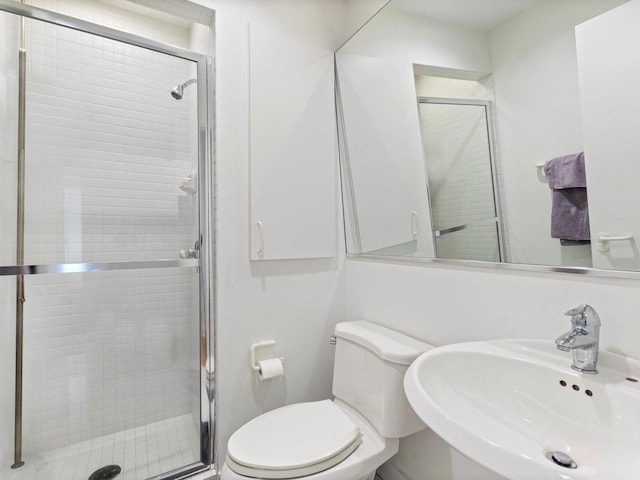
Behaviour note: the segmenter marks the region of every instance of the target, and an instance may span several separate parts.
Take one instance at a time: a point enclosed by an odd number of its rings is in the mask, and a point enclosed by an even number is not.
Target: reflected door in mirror
[[[419,98],[419,109],[434,242],[437,258],[491,261],[497,262],[503,259],[500,225],[496,197],[490,126],[488,119],[488,102],[448,99],[423,98]]]

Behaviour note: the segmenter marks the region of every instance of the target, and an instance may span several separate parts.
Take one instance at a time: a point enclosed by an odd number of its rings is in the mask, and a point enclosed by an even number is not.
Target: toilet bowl
[[[337,338],[334,368],[333,392],[336,399],[294,404],[279,408],[259,416],[238,429],[229,439],[226,459],[221,472],[221,480],[278,479],[333,480],[374,480],[376,469],[398,451],[399,437],[414,433],[425,427],[407,403],[402,385],[404,374],[410,363],[419,355],[432,347],[395,331],[364,321],[338,323],[335,332]]]
[[[358,445],[343,459],[330,458],[336,462],[330,461],[320,466],[323,460],[321,455],[314,459],[308,453],[305,458],[311,471],[318,469],[315,473],[309,473],[303,475],[290,469],[282,469],[282,463],[278,464],[278,459],[273,459],[261,468],[246,468],[241,470],[245,475],[238,473],[238,463],[243,461],[243,457],[238,458],[236,463],[232,457],[235,451],[229,450],[222,472],[221,479],[226,480],[234,480],[286,478],[300,478],[304,476],[305,480],[373,480],[377,467],[386,461],[397,452],[399,439],[384,439],[377,432],[364,418],[349,406],[338,400],[326,401],[295,405],[305,405],[310,407],[309,413],[313,412],[319,404],[327,402],[344,413],[348,420],[358,428]],[[284,419],[287,414],[288,407],[282,407],[276,411],[282,411]],[[322,413],[315,419],[323,420]],[[337,441],[332,447],[340,448]],[[254,442],[253,446],[258,448],[258,442]],[[325,410],[320,407],[319,411]],[[321,449],[317,448],[318,454]]]

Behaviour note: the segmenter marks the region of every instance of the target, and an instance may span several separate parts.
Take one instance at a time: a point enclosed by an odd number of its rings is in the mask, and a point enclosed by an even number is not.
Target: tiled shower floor
[[[122,472],[115,480],[141,480],[194,462],[199,459],[199,439],[191,415],[185,415],[149,424],[34,455],[25,458],[25,465],[17,470],[0,467],[0,480],[87,480],[96,469],[106,465],[116,464],[122,466]]]

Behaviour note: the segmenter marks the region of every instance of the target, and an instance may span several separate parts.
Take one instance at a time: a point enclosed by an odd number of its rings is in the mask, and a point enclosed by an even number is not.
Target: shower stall
[[[0,0],[0,476],[1,480],[143,479],[176,479],[209,468],[214,463],[213,334],[214,303],[213,198],[213,62],[211,56],[12,0]]]

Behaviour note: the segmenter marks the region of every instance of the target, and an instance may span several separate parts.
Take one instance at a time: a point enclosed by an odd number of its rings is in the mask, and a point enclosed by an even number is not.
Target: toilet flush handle
[[[331,336],[329,341],[330,345],[334,345],[335,346],[337,342],[337,337],[335,336]]]

